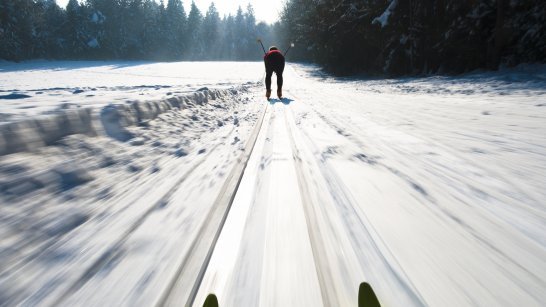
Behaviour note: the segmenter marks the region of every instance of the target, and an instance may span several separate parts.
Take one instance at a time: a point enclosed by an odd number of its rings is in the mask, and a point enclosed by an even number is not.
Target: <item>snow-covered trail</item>
[[[513,108],[514,99],[466,99],[462,97],[438,97],[438,104],[423,95],[376,95],[299,76],[290,68],[287,73],[288,100],[272,104],[252,157],[195,301],[198,307],[209,293],[217,293],[221,306],[356,306],[358,284],[363,281],[370,281],[384,306],[470,306],[540,306],[546,299],[546,270],[544,190],[545,140],[541,133],[545,128],[544,114],[533,112],[534,105]],[[525,129],[510,124],[524,117]],[[489,114],[479,114],[486,107]]]
[[[40,149],[35,152],[10,155],[1,158],[3,200],[1,210],[0,228],[4,234],[0,242],[0,305],[72,306],[77,305],[153,305],[169,285],[170,280],[187,254],[209,248],[211,238],[205,234],[203,225],[214,224],[208,219],[210,212],[229,204],[220,197],[234,191],[229,179],[241,172],[236,170],[246,154],[245,144],[251,144],[251,133],[258,122],[262,107],[253,103],[244,91],[235,98],[227,95],[197,106],[167,112],[141,126],[130,127],[133,138],[130,142],[119,142],[106,136],[92,137],[76,135],[65,138],[57,145]],[[55,187],[56,173],[60,167],[66,169],[74,185],[60,190]],[[27,176],[38,182],[44,177],[52,182],[44,188],[21,190],[21,185],[29,188]],[[17,193],[5,188],[11,186],[18,189]],[[203,263],[198,254],[195,259]]]
[[[304,196],[300,192],[295,165],[295,153],[292,149],[292,133],[286,121],[286,108],[281,102],[269,107],[267,114],[268,118],[246,170],[231,211],[203,281],[196,302],[202,302],[210,290],[216,289],[223,305],[244,306],[270,305],[274,306],[307,305],[318,306],[322,305],[321,292],[304,210]]]
[[[134,137],[126,143],[103,136],[70,135],[53,146],[0,157],[0,187],[5,193],[0,211],[0,306],[23,305],[58,306],[201,306],[208,293],[216,293],[222,306],[357,306],[358,285],[365,280],[372,285],[383,306],[541,306],[546,300],[546,127],[544,80],[517,82],[469,77],[466,81],[437,78],[365,81],[328,78],[307,65],[288,65],[285,74],[285,99],[265,102],[262,88],[252,88],[213,100],[170,111],[140,125],[128,128]],[[246,73],[253,78],[259,65],[255,63]],[[65,176],[74,185],[57,187]]]

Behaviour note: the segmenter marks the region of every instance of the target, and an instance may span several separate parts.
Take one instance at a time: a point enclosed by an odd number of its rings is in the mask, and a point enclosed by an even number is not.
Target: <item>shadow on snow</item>
[[[281,103],[285,105],[288,105],[295,100],[288,98],[285,97],[281,99],[275,98],[271,98],[269,101],[270,104],[273,105],[277,103]]]

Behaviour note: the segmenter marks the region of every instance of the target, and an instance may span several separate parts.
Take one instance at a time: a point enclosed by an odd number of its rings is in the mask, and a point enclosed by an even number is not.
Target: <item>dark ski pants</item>
[[[282,89],[283,83],[283,75],[284,65],[280,67],[266,67],[266,76],[265,81],[267,90],[271,90],[272,77],[273,73],[274,72],[275,72],[277,79],[277,88],[278,90]]]

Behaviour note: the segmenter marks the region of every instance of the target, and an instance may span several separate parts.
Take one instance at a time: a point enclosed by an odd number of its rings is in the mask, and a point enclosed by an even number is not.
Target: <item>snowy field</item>
[[[264,75],[260,68],[264,65],[259,62],[184,62],[166,63],[144,62],[115,62],[33,61],[22,63],[0,62],[0,123],[40,114],[51,114],[64,109],[86,106],[100,107],[110,103],[120,103],[137,100],[157,100],[194,91],[203,87],[225,88],[247,82],[257,82]]]
[[[256,83],[263,75],[262,63],[146,63],[30,62],[0,65],[1,112],[5,123],[45,116],[84,106],[96,108],[101,117],[110,102],[126,105],[135,100],[176,102],[176,106],[152,117],[121,125],[126,137],[121,140],[99,130],[93,135],[71,134],[51,144],[0,157],[0,305],[79,306],[201,306],[208,293],[216,293],[222,306],[357,306],[358,284],[369,281],[383,306],[543,306],[546,298],[546,66],[528,66],[492,73],[478,72],[462,76],[392,79],[352,79],[328,77],[312,65],[288,64],[285,73],[284,99],[264,100],[262,85]]]

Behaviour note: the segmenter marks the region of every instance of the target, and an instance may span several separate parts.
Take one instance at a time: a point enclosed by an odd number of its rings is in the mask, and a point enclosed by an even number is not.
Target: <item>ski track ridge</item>
[[[305,216],[313,257],[315,260],[315,268],[321,290],[322,299],[325,306],[340,306],[338,299],[338,295],[335,287],[329,287],[327,282],[333,280],[333,275],[327,263],[325,248],[321,238],[321,233],[314,208],[310,194],[309,189],[303,168],[303,161],[299,150],[297,147],[294,137],[295,130],[292,127],[294,119],[290,123],[285,109],[284,120],[289,133],[293,157],[293,164],[295,168]]]
[[[199,243],[203,242],[206,234],[212,231],[214,236],[200,267],[198,274],[184,306],[192,306],[195,299],[217,242],[227,218],[248,162],[253,151],[257,139],[262,127],[269,105],[267,104],[251,135],[244,151],[238,159],[237,164],[233,167],[213,205],[200,227],[198,234],[193,240],[189,248],[168,285],[165,291],[160,297],[155,306],[165,306],[169,305],[177,285],[184,276],[184,272],[188,267],[188,263],[195,260],[199,248],[204,248]],[[219,224],[215,227],[210,221],[214,218],[220,217]],[[221,205],[227,205],[223,212],[222,210]]]
[[[352,221],[361,225],[369,242],[374,248],[375,252],[388,271],[391,272],[392,276],[398,283],[412,301],[420,306],[427,306],[427,304],[422,296],[413,284],[393,254],[374,228],[370,221],[367,218],[365,212],[361,211],[361,215],[357,212],[354,199],[352,199],[351,194],[344,186],[339,179],[335,171],[323,160],[314,159],[321,164],[319,169],[323,177],[327,184],[331,197],[335,200],[337,204],[343,206],[344,210],[352,211],[354,213],[346,216],[351,216],[357,221]],[[332,123],[329,123],[313,108],[311,109],[329,126],[339,132],[339,128],[335,127]],[[312,144],[311,137],[304,130],[301,130],[309,144]],[[356,237],[351,229],[353,235],[349,236],[353,244],[360,245],[360,242],[354,242]],[[295,122],[292,108],[290,108],[292,120]],[[291,130],[291,139],[295,144],[293,133]],[[296,96],[292,95],[295,100],[299,100]],[[321,267],[316,271],[324,271]],[[350,139],[347,136],[342,134],[346,139]],[[296,147],[295,151],[300,152]]]
[[[543,281],[535,274],[507,255],[484,238],[479,236],[473,227],[454,216],[450,210],[438,204],[436,200],[425,192],[421,194],[435,205],[436,210],[430,209],[432,213],[440,218],[446,217],[454,223],[463,228],[466,232],[479,241],[492,252],[503,258],[517,267],[526,272],[539,283]],[[514,226],[496,215],[492,215],[489,211],[479,206],[475,207],[483,218],[512,227]],[[381,162],[376,163],[383,167],[393,174],[401,178],[409,184],[414,185],[416,181],[409,176],[397,169]],[[314,108],[310,106],[314,113],[328,125],[336,130],[340,129],[336,123],[328,119]],[[365,147],[360,139],[353,134],[349,133],[348,135],[342,135],[348,140],[359,148]],[[522,203],[514,203],[521,208],[532,212],[540,217],[544,216],[543,212]],[[455,157],[464,161],[477,168],[474,162],[455,154]],[[458,173],[451,171],[448,173],[453,176],[451,180],[461,177]],[[444,149],[444,144],[435,144]],[[518,188],[517,184],[511,186]],[[525,239],[531,241],[529,238],[525,237]],[[497,198],[499,196],[491,196]],[[537,244],[534,240],[533,244]],[[450,154],[454,154],[452,151]]]

